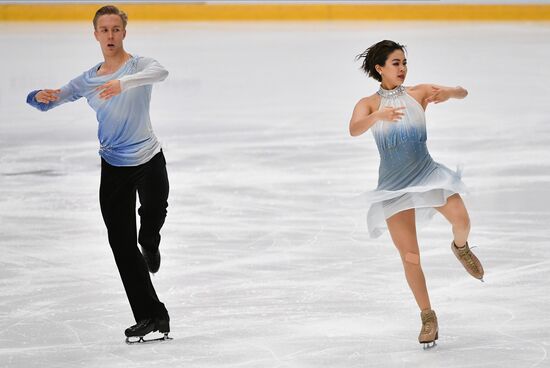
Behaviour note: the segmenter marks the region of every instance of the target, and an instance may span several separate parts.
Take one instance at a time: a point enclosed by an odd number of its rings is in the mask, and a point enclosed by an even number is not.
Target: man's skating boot
[[[155,273],[159,271],[161,258],[160,253],[158,247],[155,252],[147,250],[146,248],[142,247],[142,254],[145,261],[147,265],[149,272],[154,274]]]
[[[154,331],[155,329],[155,321],[152,319],[143,319],[136,324],[130,327],[125,330],[125,335],[128,337],[142,337]]]
[[[125,330],[126,342],[130,344],[137,343],[149,342],[154,341],[171,340],[171,338],[167,336],[170,331],[169,323],[169,319],[144,319],[138,322],[137,324],[130,327]],[[150,333],[157,331],[164,334],[164,337],[145,340],[144,336]],[[129,338],[138,338],[133,340]]]
[[[424,350],[435,346],[436,344],[435,342],[438,338],[438,326],[437,317],[434,310],[429,309],[421,311],[422,327],[418,338],[420,343],[424,345]]]
[[[457,258],[461,263],[470,275],[477,279],[483,281],[484,271],[482,266],[480,262],[470,249],[467,242],[463,247],[457,247],[453,240],[451,245],[453,252]]]

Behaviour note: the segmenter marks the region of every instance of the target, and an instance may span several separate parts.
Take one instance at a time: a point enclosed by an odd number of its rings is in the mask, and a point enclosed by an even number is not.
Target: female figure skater
[[[159,232],[165,221],[169,188],[165,159],[160,144],[152,130],[149,113],[152,84],[164,80],[169,73],[154,59],[131,55],[124,50],[123,41],[126,35],[127,15],[114,6],[104,6],[97,11],[93,20],[95,38],[99,42],[104,60],[59,89],[45,89],[30,92],[26,102],[40,110],[46,111],[67,102],[72,102],[84,96],[97,114],[101,162],[100,206],[107,229],[109,242],[137,324],[126,329],[127,343],[132,336],[143,342],[143,336],[153,331],[164,333],[164,339],[168,339],[169,325],[169,315],[164,305],[157,296],[149,275],[158,271],[160,264],[159,246],[161,237]],[[138,237],[136,229],[136,191],[141,205],[138,212],[141,220]],[[142,254],[137,247],[138,241],[142,249]]]
[[[359,101],[354,108],[349,127],[351,136],[359,136],[371,128],[380,154],[379,180],[377,189],[370,193],[367,220],[370,237],[379,237],[386,226],[401,257],[407,281],[421,311],[422,326],[418,340],[425,348],[433,346],[438,338],[438,326],[436,314],[431,307],[425,280],[420,261],[420,255],[416,232],[416,220],[429,219],[436,209],[452,224],[453,240],[451,244],[452,251],[468,272],[475,278],[482,280],[484,271],[478,259],[471,251],[468,245],[470,222],[467,210],[459,193],[465,190],[459,174],[434,161],[427,150],[426,141],[425,109],[429,103],[440,103],[452,98],[462,99],[468,95],[463,87],[448,87],[426,84],[409,87],[403,86],[407,73],[407,63],[404,46],[392,41],[384,40],[372,46],[357,57],[363,60],[362,68],[366,74],[381,83],[379,90],[374,94]]]

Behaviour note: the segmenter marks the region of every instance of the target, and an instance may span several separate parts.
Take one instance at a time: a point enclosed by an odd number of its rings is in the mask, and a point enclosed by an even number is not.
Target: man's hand
[[[49,104],[51,102],[56,101],[59,99],[59,95],[61,91],[60,89],[54,89],[56,90],[49,89],[45,89],[40,91],[34,96],[35,100],[41,103]]]
[[[101,91],[99,95],[100,98],[103,99],[107,100],[121,93],[121,85],[119,80],[112,80],[96,88],[96,91]]]

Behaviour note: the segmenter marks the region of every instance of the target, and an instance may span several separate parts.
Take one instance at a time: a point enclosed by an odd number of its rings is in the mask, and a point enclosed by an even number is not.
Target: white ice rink
[[[125,45],[128,52],[155,57],[171,72],[166,82],[154,86],[151,113],[154,129],[163,142],[171,184],[169,213],[162,235],[162,268],[152,281],[170,313],[173,342],[128,347],[124,342],[123,330],[134,322],[107,240],[98,204],[99,164],[95,114],[83,99],[42,114],[25,103],[27,93],[34,89],[59,87],[102,59],[90,23],[57,24],[0,23],[0,287],[0,367],[257,367],[262,368],[447,367],[550,367],[550,229],[550,23],[130,23]],[[370,132],[356,139],[348,135],[349,116],[357,100],[377,90],[377,84],[363,75],[354,56],[381,39],[392,39],[408,45],[409,72],[406,85],[428,82],[467,87],[470,96],[427,108],[429,150],[436,160],[452,168],[462,164],[470,194],[465,198],[472,221],[471,242],[487,271],[484,285],[468,275],[450,252],[451,227],[439,216],[419,232],[423,264],[432,302],[440,323],[439,346],[424,352],[416,340],[420,327],[419,313],[405,281],[399,257],[387,233],[374,241],[368,237],[361,194],[376,187],[378,154]]]

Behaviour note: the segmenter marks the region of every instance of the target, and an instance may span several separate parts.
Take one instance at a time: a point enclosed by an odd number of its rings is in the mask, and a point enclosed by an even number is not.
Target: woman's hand
[[[39,91],[34,97],[37,102],[48,104],[51,102],[56,101],[59,99],[59,95],[61,91],[60,89],[46,89]]]
[[[432,88],[431,95],[427,97],[425,101],[426,101],[427,104],[432,102],[436,104],[447,101],[451,96],[451,94],[448,88],[444,88],[433,86],[432,85],[431,90]]]
[[[378,106],[380,102],[379,97],[375,95],[361,99],[356,105],[350,121],[349,130],[351,136],[358,136],[362,134],[372,127],[377,121],[382,120],[392,122],[396,122],[403,118],[405,106],[393,107],[388,106],[379,111]]]
[[[468,94],[467,90],[459,86],[457,87],[444,87],[432,85],[431,89],[428,93],[429,96],[424,100],[426,104],[433,102],[436,104],[439,103],[444,102],[451,98],[461,99],[465,98]]]
[[[101,91],[99,95],[100,98],[106,100],[111,98],[121,93],[121,88],[120,81],[118,80],[112,80],[96,88],[96,91]]]
[[[383,120],[392,122],[396,122],[400,120],[403,116],[404,114],[403,110],[407,107],[403,106],[397,107],[390,107],[386,106],[383,110],[378,111],[378,116],[379,120]]]

